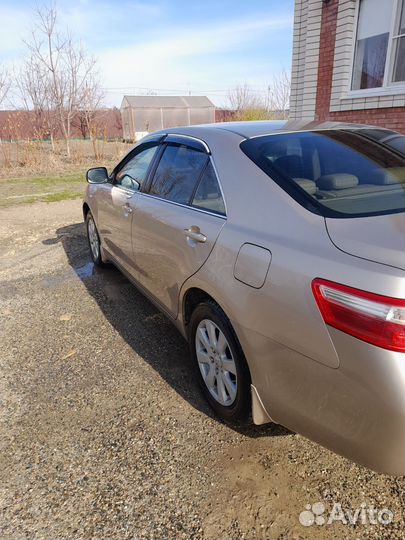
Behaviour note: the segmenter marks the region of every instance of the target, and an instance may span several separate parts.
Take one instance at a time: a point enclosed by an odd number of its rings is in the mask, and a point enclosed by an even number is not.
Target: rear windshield
[[[241,143],[241,148],[245,154],[298,202],[309,210],[327,217],[356,217],[403,212],[405,208],[405,157],[399,148],[394,148],[380,141],[365,130],[326,130],[322,131],[288,133],[252,138]],[[380,130],[381,134],[388,133],[384,130]]]

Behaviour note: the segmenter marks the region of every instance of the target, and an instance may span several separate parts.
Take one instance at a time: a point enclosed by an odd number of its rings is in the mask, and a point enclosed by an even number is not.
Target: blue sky
[[[283,68],[290,70],[291,60],[293,13],[294,4],[293,0],[170,0],[101,1],[91,0],[61,0],[56,3],[62,26],[68,26],[72,32],[98,60],[100,73],[106,90],[106,97],[108,105],[119,105],[124,93],[140,93],[150,89],[162,94],[189,93],[208,94],[217,105],[225,105],[228,90],[238,84],[249,83],[256,92],[262,91]],[[0,36],[0,63],[17,66],[24,52],[23,38],[27,37],[35,8],[42,3],[26,0],[0,0],[0,17],[2,29]]]

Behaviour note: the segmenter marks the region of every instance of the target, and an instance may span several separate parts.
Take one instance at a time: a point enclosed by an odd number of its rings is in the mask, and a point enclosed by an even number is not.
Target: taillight
[[[392,298],[368,292],[319,278],[315,278],[312,283],[312,289],[317,303],[325,323],[361,340],[392,351],[405,352],[405,299]]]

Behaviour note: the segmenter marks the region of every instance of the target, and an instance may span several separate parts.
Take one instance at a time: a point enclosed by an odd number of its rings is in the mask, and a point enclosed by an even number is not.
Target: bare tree
[[[264,93],[257,92],[253,91],[247,83],[242,84],[244,85],[239,85],[229,92],[228,97],[231,109],[235,112],[235,120],[264,120],[269,118],[269,116],[264,97],[265,97]]]
[[[94,156],[97,160],[100,156],[100,154],[97,143],[97,139],[101,135],[101,131],[103,124],[104,115],[102,109],[103,101],[105,96],[104,92],[101,88],[97,75],[94,73],[90,73],[82,87],[80,98],[80,109],[79,114],[89,137],[92,143]]]
[[[122,118],[120,109],[116,108],[118,107],[113,107],[114,123],[114,127],[118,130],[122,137]]]
[[[80,110],[79,110],[72,120],[72,127],[76,129],[80,132],[81,138],[86,139],[88,135],[88,131],[84,111]]]
[[[236,112],[236,119],[243,120],[288,119],[291,82],[289,73],[284,69],[274,77],[270,85],[268,85],[267,90],[259,91],[254,91],[247,83],[237,86],[229,92],[228,97],[231,109]]]
[[[9,90],[10,88],[10,80],[8,74],[8,73],[4,67],[0,66],[0,106],[2,105],[6,98]]]
[[[289,104],[291,88],[291,81],[290,74],[284,69],[274,77],[271,83],[268,87],[266,109],[275,117],[282,119],[287,119],[289,112]]]
[[[25,42],[31,53],[32,62],[41,65],[46,77],[49,93],[49,102],[56,115],[58,122],[58,127],[65,140],[67,154],[70,158],[70,142],[72,122],[81,106],[80,101],[83,95],[87,81],[93,74],[95,67],[95,59],[88,56],[84,49],[76,43],[68,32],[62,34],[58,29],[57,12],[55,6],[37,10],[36,21],[32,30],[30,39]]]
[[[252,109],[260,108],[263,104],[261,97],[255,94],[251,88],[246,82],[242,85],[237,85],[234,89],[230,90],[228,94],[228,98],[230,105],[231,109],[238,112],[247,110]]]
[[[83,138],[97,136],[101,117],[103,116],[102,112],[103,102],[105,94],[100,85],[98,80],[95,75],[89,75],[88,79],[83,86],[82,92],[79,98],[80,106],[72,122],[73,127],[78,128]]]
[[[0,108],[5,100],[9,90],[10,84],[8,75],[5,69],[0,64]],[[4,148],[2,138],[2,133],[0,133],[0,148],[3,155],[3,159],[5,164],[9,164],[9,157],[6,153],[4,156]]]
[[[52,150],[54,150],[54,139],[55,133],[58,127],[58,118],[54,106],[53,96],[50,84],[49,73],[44,64],[40,61],[34,55],[30,55],[23,63],[21,68],[15,77],[15,85],[19,102],[21,103],[26,111],[32,111],[34,119],[34,131],[36,136],[41,139],[49,137],[52,145]]]

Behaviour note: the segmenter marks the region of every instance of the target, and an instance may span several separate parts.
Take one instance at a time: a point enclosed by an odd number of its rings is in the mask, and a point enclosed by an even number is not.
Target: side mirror
[[[95,167],[97,168],[92,168],[87,171],[86,175],[86,179],[88,183],[93,184],[102,184],[108,182],[109,177],[108,176],[108,172],[106,168],[104,167]]]
[[[119,182],[122,187],[135,191],[139,191],[140,189],[140,183],[136,180],[134,179],[130,176],[125,174],[120,180]]]

